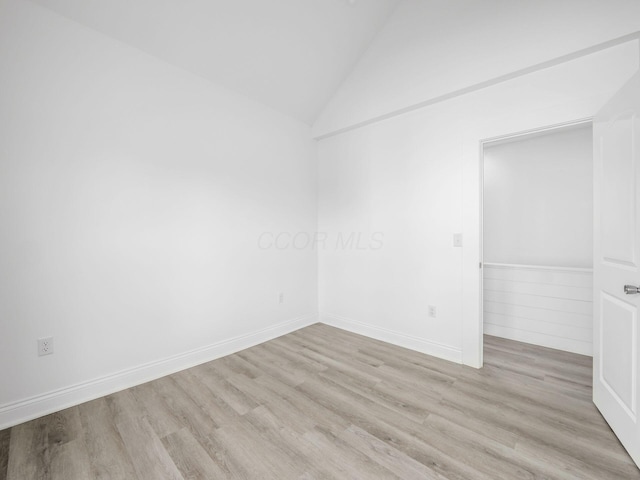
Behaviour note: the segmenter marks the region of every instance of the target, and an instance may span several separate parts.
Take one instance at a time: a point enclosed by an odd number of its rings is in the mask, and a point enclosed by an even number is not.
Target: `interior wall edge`
[[[342,316],[324,312],[320,312],[319,317],[319,322],[336,328],[401,347],[405,348],[459,364],[463,364],[462,350],[453,347],[391,330]]]
[[[238,352],[300,329],[318,322],[318,313],[312,313],[295,318],[246,334],[226,339],[186,352],[131,368],[112,374],[0,406],[0,430],[12,427],[16,425],[126,389]]]

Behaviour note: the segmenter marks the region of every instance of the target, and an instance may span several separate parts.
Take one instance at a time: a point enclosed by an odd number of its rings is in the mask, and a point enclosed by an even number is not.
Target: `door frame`
[[[518,139],[525,139],[529,137],[564,129],[588,124],[592,126],[594,117],[590,116],[574,120],[521,131],[514,132],[486,138],[480,139],[478,144],[479,178],[479,264],[478,272],[479,278],[479,312],[478,316],[479,322],[479,355],[478,368],[482,368],[484,360],[484,262],[484,186],[484,152],[486,147],[495,144]]]

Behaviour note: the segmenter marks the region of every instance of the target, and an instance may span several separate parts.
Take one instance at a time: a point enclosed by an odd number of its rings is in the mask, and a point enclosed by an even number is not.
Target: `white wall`
[[[0,318],[0,429],[7,425],[185,367],[249,345],[313,322],[317,311],[317,258],[313,250],[260,250],[257,242],[263,231],[314,231],[316,226],[316,153],[309,127],[22,0],[4,0],[0,10]],[[36,356],[36,338],[54,335],[55,354],[43,357]],[[278,292],[285,292],[285,304],[278,305]]]
[[[462,231],[461,219],[462,199],[460,193],[461,149],[455,118],[440,108],[437,113],[426,112],[392,120],[320,141],[319,146],[319,231],[328,233],[329,238],[361,231],[363,238],[371,239],[377,232],[382,244],[369,248],[344,248],[332,241],[319,252],[319,296],[322,321],[390,341],[456,361],[460,360],[461,317],[462,313],[460,272],[462,265],[462,251],[452,247],[452,233]],[[430,304],[437,306],[437,319],[427,321],[427,311]]]
[[[640,2],[632,0],[539,0],[526,2],[505,0],[403,0],[350,75],[343,83],[314,125],[314,134],[319,137],[400,110],[516,72],[640,30]]]
[[[385,236],[383,248],[358,250],[327,247],[319,253],[319,298],[322,321],[474,366],[481,365],[480,282],[480,140],[589,117],[638,69],[638,41],[632,41],[389,119],[323,139],[319,143],[319,229],[333,236],[345,231],[380,232]],[[452,234],[464,232],[464,248],[453,248]],[[391,93],[378,101],[372,100],[374,107],[386,108]],[[437,319],[428,318],[428,304],[437,306]]]
[[[484,243],[484,263],[557,266],[591,268],[593,252],[593,154],[591,124],[577,128],[571,128],[508,142],[486,145],[484,152]]]

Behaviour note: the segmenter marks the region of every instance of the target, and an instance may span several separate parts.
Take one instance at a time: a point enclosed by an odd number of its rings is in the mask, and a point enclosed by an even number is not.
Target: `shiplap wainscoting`
[[[592,280],[593,274],[591,269],[544,266],[516,265],[488,263],[484,265],[484,333],[491,335],[586,355],[592,355]]]

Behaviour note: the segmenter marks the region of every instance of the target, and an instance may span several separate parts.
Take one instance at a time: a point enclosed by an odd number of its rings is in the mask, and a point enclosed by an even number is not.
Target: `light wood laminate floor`
[[[59,479],[279,479],[487,479],[640,479],[640,474],[591,402],[591,358],[485,336],[485,367],[479,371],[318,324],[233,355],[36,420],[0,432],[0,480]]]

